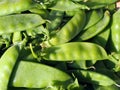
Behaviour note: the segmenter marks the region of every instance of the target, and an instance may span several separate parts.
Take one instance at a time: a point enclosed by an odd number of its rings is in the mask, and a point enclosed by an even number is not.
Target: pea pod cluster
[[[120,88],[120,34],[120,25],[119,21],[120,17],[120,10],[116,7],[117,0],[59,0],[0,0],[0,90],[119,90]]]

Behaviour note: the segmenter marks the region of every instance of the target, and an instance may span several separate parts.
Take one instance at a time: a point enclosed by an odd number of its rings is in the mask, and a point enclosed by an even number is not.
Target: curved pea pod
[[[73,16],[68,22],[69,23],[64,24],[66,25],[62,27],[55,35],[51,36],[51,38],[49,40],[42,43],[44,45],[47,47],[53,45],[62,44],[69,41],[75,37],[78,33],[80,33],[83,28],[85,24],[86,18],[85,12],[82,10],[81,10]]]
[[[108,48],[109,46],[109,51],[111,52],[115,52],[120,53],[120,28],[119,30],[120,26],[120,22],[119,24],[120,18],[120,10],[119,10],[115,12],[112,17],[111,26],[111,32],[110,39],[108,43],[109,43]]]
[[[13,74],[10,82],[10,86],[12,85],[14,87],[19,87],[34,88],[47,88],[51,87],[52,89],[52,87],[67,88],[68,85],[72,83],[73,83],[73,78],[71,76],[64,72],[56,68],[48,66],[47,65],[33,62],[21,61],[20,62],[17,67],[15,72]]]
[[[33,7],[34,5],[33,0],[0,0],[0,16],[6,15],[14,13],[16,13],[20,12],[25,11]]]
[[[45,23],[45,19],[44,21],[39,15],[35,14],[15,14],[17,15],[12,15],[4,16],[0,17],[0,35],[4,34],[5,33],[11,33],[19,31],[21,31],[35,27],[40,25],[44,23]]]
[[[19,55],[20,49],[19,44],[15,44],[17,45],[14,45],[7,49],[7,51],[5,51],[5,53],[1,56],[0,61],[0,90],[7,90],[8,85],[12,71],[14,67],[16,62]]]
[[[89,8],[85,5],[78,3],[80,4],[76,3],[75,3],[69,0],[57,0],[55,4],[48,8],[52,10],[64,11],[68,11],[76,9],[88,9],[89,11]]]
[[[104,48],[105,48],[109,38],[110,34],[110,29],[109,24],[107,28],[106,28],[101,32],[91,39],[91,42],[95,43],[103,47]]]
[[[87,29],[93,25],[94,25],[102,19],[104,14],[102,9],[98,9],[96,10],[91,10],[86,12],[86,19],[87,21],[85,26],[84,29]]]
[[[91,27],[85,30],[81,31],[79,35],[75,38],[75,41],[82,41],[87,40],[95,36],[99,33],[101,32],[106,28],[110,21],[110,15],[109,11],[105,11],[104,16],[100,21]]]
[[[82,4],[87,6],[91,9],[97,9],[107,7],[107,6],[117,2],[119,0],[89,0],[85,1],[83,0]]]
[[[76,77],[77,77],[79,82],[83,82],[87,83],[85,82],[98,85],[106,86],[113,85],[117,85],[117,83],[109,77],[103,74],[92,71],[84,70],[75,70],[71,71],[73,72]]]
[[[87,42],[69,42],[71,43],[60,44],[62,45],[57,45],[46,48],[44,48],[41,54],[42,57],[46,60],[61,61],[72,61],[76,60],[74,61],[79,60],[103,60],[107,58],[107,54],[105,50],[103,48],[96,44]]]

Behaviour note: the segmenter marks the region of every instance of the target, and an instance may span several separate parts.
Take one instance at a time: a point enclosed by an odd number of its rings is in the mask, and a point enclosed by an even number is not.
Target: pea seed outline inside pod
[[[41,54],[41,57],[46,60],[61,61],[66,61],[81,60],[103,60],[108,58],[107,55],[107,54],[104,48],[96,44],[87,42],[71,42],[63,44],[53,46],[46,48],[44,48]]]

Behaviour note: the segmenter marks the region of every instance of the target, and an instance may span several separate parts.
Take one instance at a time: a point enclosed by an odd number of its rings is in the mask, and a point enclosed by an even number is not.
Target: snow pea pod
[[[51,36],[50,40],[46,41],[42,43],[44,46],[49,46],[53,45],[62,44],[69,41],[75,37],[80,31],[81,33],[81,31],[83,28],[85,24],[86,18],[85,12],[82,10],[81,10],[73,16],[72,19],[70,19],[68,23],[64,24],[66,25],[62,27],[55,35]]]
[[[0,59],[0,90],[7,90],[8,85],[11,74],[15,64],[19,55],[20,49],[19,44],[15,44],[17,45],[14,45],[7,49],[7,51],[5,51],[5,52]]]
[[[20,61],[20,62],[17,67],[15,72],[14,72],[10,81],[10,86],[17,87],[35,88],[47,88],[52,87],[50,88],[54,87],[52,88],[56,87],[60,87],[58,88],[63,87],[65,90],[69,84],[73,83],[73,80],[71,76],[64,72],[56,68],[42,64],[33,62],[24,61]]]
[[[87,21],[85,26],[84,29],[87,29],[93,25],[94,25],[102,19],[104,14],[102,9],[98,9],[96,10],[91,10],[86,12],[86,19]]]
[[[19,31],[21,31],[31,28],[38,26],[44,23],[45,23],[45,19],[44,21],[39,15],[35,14],[15,14],[17,15],[12,15],[4,16],[0,17],[0,35],[4,34],[5,33],[11,33]]]
[[[87,40],[93,37],[104,30],[106,28],[110,21],[110,15],[109,11],[105,11],[104,16],[98,23],[87,29],[80,32],[80,34],[75,38],[77,42],[78,41],[82,41]]]
[[[109,5],[117,2],[119,0],[84,0],[86,1],[83,0],[82,4],[86,5],[87,6],[91,9],[97,9],[105,7]]]
[[[93,43],[85,42],[68,42],[70,43],[60,44],[62,45],[57,45],[46,48],[44,48],[41,54],[42,57],[46,60],[61,61],[71,61],[76,60],[74,61],[81,60],[103,60],[107,58],[107,55],[105,50],[101,47],[100,46]],[[73,47],[74,51],[72,49]]]
[[[21,12],[29,9],[33,7],[34,5],[33,1],[31,0],[0,0],[0,16],[7,15],[9,14]]]
[[[110,27],[105,28],[101,33],[100,33],[91,39],[91,42],[96,43],[100,45],[104,48],[105,48],[108,41],[108,39],[110,35]],[[108,26],[109,26],[109,25],[108,24]]]
[[[89,8],[85,5],[78,3],[80,4],[76,3],[75,3],[69,0],[57,0],[55,4],[50,7],[49,8],[49,9],[54,10],[64,11],[68,11],[78,9],[88,9],[89,11]]]
[[[114,13],[112,17],[111,26],[111,33],[109,43],[109,50],[111,53],[114,52],[120,53],[120,28],[119,30],[120,26],[120,22],[119,24],[120,18],[120,9]]]
[[[113,85],[117,85],[117,83],[109,77],[103,74],[91,71],[85,70],[74,70],[72,71],[78,79],[79,82],[86,82],[98,85],[106,86]]]

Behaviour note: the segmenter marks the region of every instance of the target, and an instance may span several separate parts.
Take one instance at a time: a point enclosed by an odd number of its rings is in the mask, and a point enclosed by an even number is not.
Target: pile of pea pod
[[[120,9],[116,8],[116,4],[119,0],[0,0],[0,90],[119,90],[120,88],[120,27]]]

